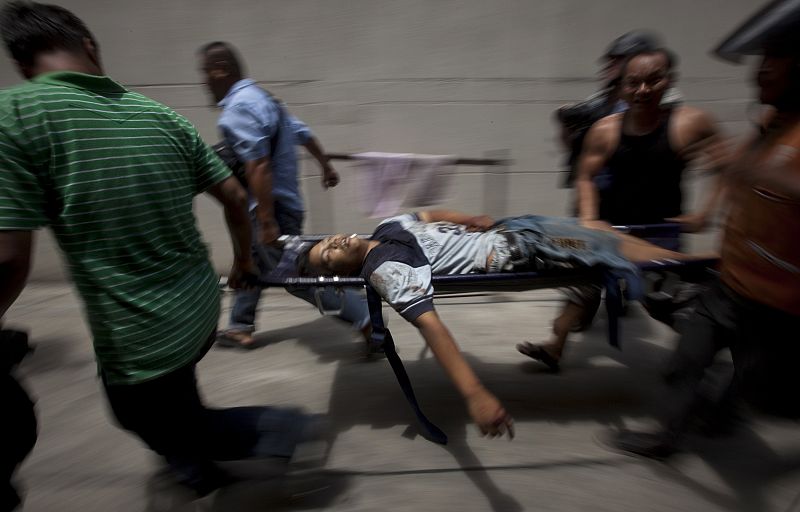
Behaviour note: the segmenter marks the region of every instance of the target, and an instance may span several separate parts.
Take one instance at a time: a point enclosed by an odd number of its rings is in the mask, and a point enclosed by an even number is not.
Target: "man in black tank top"
[[[578,187],[579,216],[583,222],[603,220],[616,224],[647,224],[679,221],[688,233],[703,230],[719,199],[719,188],[715,187],[699,211],[683,215],[681,180],[686,165],[701,156],[707,156],[712,169],[725,157],[717,127],[710,115],[699,109],[687,106],[663,108],[660,102],[671,81],[673,57],[666,49],[636,54],[623,67],[622,93],[630,108],[625,112],[608,116],[597,122],[589,132],[579,166]],[[602,168],[609,168],[612,182],[600,198],[593,179]]]
[[[630,118],[631,113],[623,113],[617,148],[606,162],[610,177],[610,184],[601,197],[598,208],[598,218],[616,225],[634,225],[663,223],[665,219],[679,217],[682,212],[682,202],[681,179],[687,163],[683,156],[674,151],[670,141],[669,132],[673,109],[669,108],[662,111],[660,120],[652,132],[641,135],[632,135],[625,132],[626,118]]]
[[[705,111],[686,106],[662,107],[662,98],[671,85],[674,58],[667,49],[638,52],[623,63],[621,90],[623,99],[630,105],[626,112],[609,115],[593,125],[586,137],[579,163],[577,185],[579,217],[587,227],[601,220],[615,225],[654,224],[669,222],[681,223],[685,232],[698,232],[706,226],[721,196],[722,188],[715,183],[699,211],[684,214],[681,184],[683,172],[687,165],[702,156],[708,160],[708,166],[716,170],[724,159],[725,153],[715,122]],[[520,352],[545,363],[553,370],[557,371],[568,333],[586,326],[590,323],[600,303],[600,288],[588,286],[569,290],[567,304],[554,322],[553,337],[543,344],[523,343],[517,347]],[[611,180],[610,186],[600,193],[593,179],[606,168]],[[679,247],[667,247],[675,251]]]

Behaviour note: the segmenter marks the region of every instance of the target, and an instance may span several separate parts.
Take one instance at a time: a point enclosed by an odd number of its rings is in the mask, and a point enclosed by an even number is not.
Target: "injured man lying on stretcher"
[[[320,275],[361,276],[404,318],[418,328],[435,356],[466,401],[471,416],[483,433],[493,437],[507,432],[513,437],[513,421],[497,399],[483,387],[460,353],[453,338],[438,316],[433,305],[432,275],[452,275],[537,270],[561,267],[599,267],[629,282],[629,289],[636,292],[638,280],[636,263],[665,259],[679,260],[706,259],[708,255],[688,255],[663,249],[637,238],[615,232],[608,224],[597,222],[582,227],[576,219],[538,216],[513,217],[496,222],[485,216],[473,216],[451,211],[429,211],[386,219],[377,227],[370,240],[341,234],[327,237],[310,249],[300,266]]]

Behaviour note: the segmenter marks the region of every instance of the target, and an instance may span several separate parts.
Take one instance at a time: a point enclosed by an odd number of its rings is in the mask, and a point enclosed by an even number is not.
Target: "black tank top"
[[[682,209],[681,177],[687,163],[672,150],[669,140],[669,125],[672,109],[665,111],[664,119],[653,132],[640,136],[627,135],[621,130],[618,148],[608,162],[607,168],[610,175],[610,183],[606,189],[600,193],[599,218],[614,224],[648,224],[663,223],[665,218],[681,215]]]

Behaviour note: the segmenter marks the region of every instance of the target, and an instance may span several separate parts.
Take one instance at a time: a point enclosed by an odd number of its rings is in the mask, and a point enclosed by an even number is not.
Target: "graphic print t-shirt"
[[[477,271],[485,271],[486,262],[492,252],[495,242],[501,235],[495,231],[481,232],[467,232],[464,226],[447,222],[424,223],[415,214],[407,214],[384,220],[373,233],[372,240],[381,241],[380,245],[371,250],[366,259],[361,275],[396,311],[408,321],[412,321],[425,312],[433,310],[433,287],[431,281],[432,275],[447,275],[466,274]]]

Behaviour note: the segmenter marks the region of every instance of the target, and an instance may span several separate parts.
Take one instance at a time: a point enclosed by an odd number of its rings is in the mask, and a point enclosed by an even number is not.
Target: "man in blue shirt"
[[[280,259],[280,250],[272,245],[280,235],[301,235],[304,214],[304,206],[298,182],[298,163],[295,145],[303,145],[318,162],[322,170],[322,184],[324,188],[336,186],[340,177],[330,164],[319,143],[306,125],[290,114],[280,102],[250,79],[243,77],[244,71],[235,49],[227,42],[211,42],[200,49],[201,67],[208,87],[214,99],[223,110],[218,122],[218,126],[227,144],[243,164],[250,201],[249,205],[253,230],[253,254],[262,274],[274,269]],[[236,291],[228,328],[220,333],[218,342],[252,348],[256,308],[262,292],[259,288]],[[347,291],[341,300],[332,294],[322,297],[327,309],[341,309],[340,318],[350,323],[366,335],[369,328],[369,316],[365,299],[355,291]],[[310,302],[314,302],[306,290],[295,290],[293,294]]]

